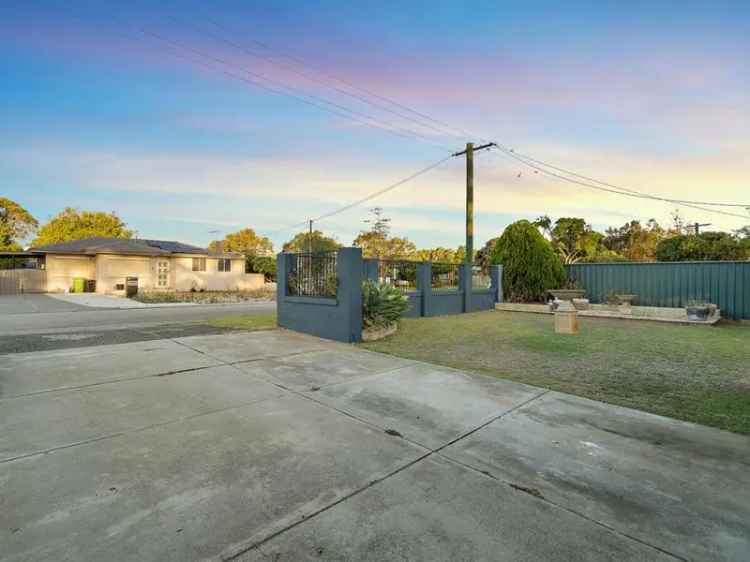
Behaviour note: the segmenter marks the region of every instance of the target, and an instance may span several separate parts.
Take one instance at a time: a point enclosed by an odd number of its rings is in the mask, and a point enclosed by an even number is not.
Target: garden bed
[[[590,304],[588,310],[579,310],[578,315],[582,317],[592,317],[650,321],[684,324],[709,325],[716,324],[721,318],[719,310],[714,315],[705,320],[696,320],[688,318],[685,308],[652,307],[642,306],[636,306],[624,307],[616,305],[602,304]],[[497,303],[495,306],[496,310],[510,312],[525,312],[530,313],[553,314],[548,305],[533,303]]]
[[[180,303],[213,304],[250,302],[266,302],[275,300],[276,296],[275,286],[248,291],[194,291],[176,292],[158,291],[140,292],[132,298],[138,302],[149,303]]]

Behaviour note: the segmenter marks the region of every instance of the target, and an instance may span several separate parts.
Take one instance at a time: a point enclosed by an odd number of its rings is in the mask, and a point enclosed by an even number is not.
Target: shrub
[[[740,239],[727,233],[710,231],[694,235],[679,235],[661,240],[656,247],[656,257],[658,261],[687,261],[726,260],[742,260],[748,257],[748,250]]]
[[[389,285],[383,284],[379,284],[371,280],[366,280],[362,286],[362,301],[363,323],[366,328],[373,327],[387,326],[396,322],[402,313],[408,309],[408,298],[399,290]]]
[[[513,302],[543,302],[546,294],[547,290],[563,286],[566,281],[566,275],[563,266],[550,244],[529,221],[522,220],[509,225],[497,241],[492,252],[492,264],[503,264],[503,289],[506,300]]]
[[[264,274],[265,280],[267,282],[275,281],[277,271],[276,258],[269,256],[259,256],[252,254],[248,254],[246,257],[246,273],[260,273]]]

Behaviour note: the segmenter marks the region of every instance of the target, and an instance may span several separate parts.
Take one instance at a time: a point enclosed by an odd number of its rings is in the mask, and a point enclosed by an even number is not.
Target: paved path
[[[536,388],[373,353],[283,331],[170,338],[145,342],[0,356],[0,561],[73,561],[304,560],[553,561],[746,561],[750,546],[750,439],[741,436]]]
[[[92,308],[51,298],[44,295],[23,295],[28,300],[19,300],[19,297],[0,297],[0,336],[78,331],[107,330],[153,326],[169,323],[200,321],[223,316],[255,314],[266,314],[275,311],[275,303],[248,303],[151,308],[125,309],[112,309]]]

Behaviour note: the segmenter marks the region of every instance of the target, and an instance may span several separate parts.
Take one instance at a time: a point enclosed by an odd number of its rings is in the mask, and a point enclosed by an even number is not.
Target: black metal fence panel
[[[298,296],[336,298],[338,285],[336,263],[337,257],[336,252],[330,253],[312,253],[288,254],[286,259],[287,295],[292,296]]]
[[[417,262],[402,260],[378,260],[378,282],[389,285],[403,291],[415,291],[417,288]]]
[[[431,279],[431,285],[432,289],[459,289],[460,270],[461,264],[433,262],[432,264]]]

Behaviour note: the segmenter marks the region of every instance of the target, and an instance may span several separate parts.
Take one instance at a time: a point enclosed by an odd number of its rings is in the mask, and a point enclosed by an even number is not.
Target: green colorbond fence
[[[638,306],[684,307],[690,300],[699,300],[718,304],[724,318],[739,319],[750,319],[750,261],[668,262],[576,264],[566,266],[567,275],[587,292],[587,297],[593,302],[602,302],[610,292],[638,294]]]

